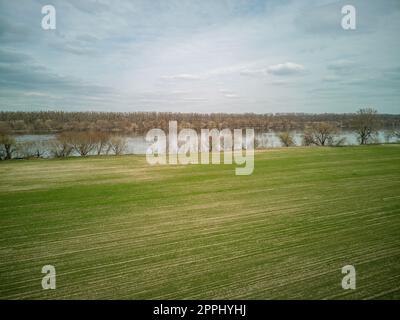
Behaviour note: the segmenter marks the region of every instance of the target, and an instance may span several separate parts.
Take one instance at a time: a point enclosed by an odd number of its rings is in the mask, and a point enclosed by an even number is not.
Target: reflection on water
[[[145,154],[147,149],[151,144],[151,143],[146,142],[144,136],[127,136],[127,146],[125,154]],[[266,132],[262,133],[256,133],[256,137],[258,148],[272,148],[283,147],[278,137],[278,133],[272,132]],[[42,135],[22,135],[16,136],[17,142],[40,141],[48,141],[54,139],[56,135],[50,134],[44,134]],[[343,132],[336,137],[341,138],[346,138],[345,145],[354,145],[358,144],[357,137],[354,132]],[[299,131],[292,131],[296,145],[301,145],[302,141],[302,137],[303,133]],[[388,141],[385,140],[385,135],[384,131],[378,131],[377,142],[394,142],[397,140],[393,138]]]

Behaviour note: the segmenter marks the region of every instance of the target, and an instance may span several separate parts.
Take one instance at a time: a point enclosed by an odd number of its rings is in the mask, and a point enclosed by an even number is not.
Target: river
[[[145,136],[139,135],[133,136],[126,136],[127,142],[127,147],[124,153],[127,154],[145,154],[147,149],[152,144],[145,141]],[[258,143],[258,148],[272,148],[283,147],[278,137],[278,133],[272,132],[265,132],[263,133],[256,133],[256,139]],[[17,142],[38,141],[48,141],[56,138],[55,134],[29,134],[27,135],[20,135],[16,136]],[[356,133],[349,131],[344,131],[337,135],[338,138],[345,138],[345,145],[357,145],[358,143]],[[294,140],[297,146],[301,146],[303,132],[299,131],[293,131]],[[388,141],[385,138],[385,131],[379,131],[378,133],[376,142],[395,142],[396,140],[392,138]]]

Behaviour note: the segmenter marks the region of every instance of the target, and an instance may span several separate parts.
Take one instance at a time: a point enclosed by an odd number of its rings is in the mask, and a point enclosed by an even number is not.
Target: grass
[[[0,298],[7,299],[261,299],[400,299],[400,145],[379,146],[331,148],[293,148],[256,152],[254,173],[250,176],[235,176],[233,165],[149,166],[143,156],[75,158],[64,160],[11,161],[0,163]],[[41,290],[41,267],[47,264],[55,265],[57,273],[57,290]],[[357,273],[357,290],[343,290],[341,268],[348,264],[354,265]]]

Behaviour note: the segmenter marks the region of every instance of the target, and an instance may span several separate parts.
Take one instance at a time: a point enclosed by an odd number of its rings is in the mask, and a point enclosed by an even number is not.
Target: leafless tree
[[[14,152],[15,154],[16,148],[16,142],[14,138],[6,133],[0,132],[0,158],[3,160],[7,160],[12,159]]]
[[[278,137],[282,145],[286,147],[295,146],[295,143],[293,134],[289,131],[285,131],[278,134]]]
[[[110,136],[111,135],[106,132],[102,132],[98,131],[92,133],[93,137],[94,145],[95,143],[94,149],[97,155],[101,155],[104,151],[107,155],[109,151],[109,146]]]
[[[96,140],[94,135],[90,132],[69,132],[67,136],[67,138],[74,151],[76,151],[79,155],[84,156],[86,156],[94,149],[96,145]]]
[[[379,120],[377,110],[370,108],[365,108],[359,110],[355,116],[353,122],[353,127],[358,137],[360,144],[363,145],[368,143],[372,141],[375,137],[379,128]]]
[[[112,150],[115,155],[120,155],[126,150],[127,146],[127,142],[125,137],[121,136],[112,136],[109,140],[108,147],[109,145],[110,150]]]
[[[305,131],[302,136],[302,145],[305,146],[310,146],[314,144],[314,140],[313,136],[309,130],[305,130]]]
[[[98,131],[112,133],[132,133],[143,134],[153,128],[168,129],[168,121],[173,120],[178,121],[179,129],[186,128],[192,128],[198,132],[203,128],[211,129],[216,128],[220,129],[227,128],[234,129],[253,128],[257,131],[264,132],[272,130],[278,132],[297,130],[303,130],[313,124],[320,122],[326,122],[344,130],[353,128],[354,114],[315,114],[295,113],[255,114],[251,113],[237,114],[218,113],[206,114],[195,113],[143,112],[122,113],[116,112],[64,112],[51,111],[47,112],[0,112],[0,128],[5,125],[11,129],[10,133],[31,133],[81,131]],[[381,114],[377,116],[385,129],[394,128],[400,126],[400,115]]]
[[[20,157],[25,158],[39,158],[44,156],[49,147],[48,143],[45,141],[25,141],[27,142],[22,142],[17,145],[17,151]]]
[[[399,141],[400,139],[400,130],[393,129],[391,130],[386,130],[385,133],[385,141],[386,143],[390,143],[391,141],[395,140]]]
[[[70,142],[70,138],[68,134],[69,133],[62,133],[57,135],[56,139],[49,141],[50,154],[51,153],[54,157],[66,157],[70,156],[73,150],[73,148]]]
[[[399,142],[400,138],[400,130],[395,130],[394,132],[394,136]]]
[[[321,146],[342,144],[345,141],[342,139],[336,140],[336,138],[338,131],[336,127],[331,124],[324,122],[320,122],[314,124],[310,127],[305,130],[303,134],[303,145],[312,145]]]

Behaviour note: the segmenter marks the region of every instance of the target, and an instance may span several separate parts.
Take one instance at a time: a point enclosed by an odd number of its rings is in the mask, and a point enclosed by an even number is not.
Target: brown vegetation
[[[222,113],[204,114],[197,113],[139,112],[128,113],[106,112],[50,112],[0,112],[0,129],[5,126],[13,133],[55,133],[73,131],[85,131],[104,132],[117,134],[128,133],[143,134],[153,128],[168,130],[168,121],[173,120],[178,121],[179,128],[192,128],[199,132],[203,128],[216,128],[220,130],[226,128],[244,128],[248,127],[263,131],[273,131],[280,132],[288,130],[303,130],[315,123],[326,122],[340,129],[352,130],[357,114],[314,114],[292,113],[260,114],[247,113],[243,114],[226,114]],[[379,123],[384,128],[391,129],[400,127],[400,115],[383,115],[378,115]]]
[[[5,133],[0,132],[0,160],[8,160],[12,158],[16,150],[16,144],[15,139],[11,136]]]
[[[173,120],[178,121],[178,129],[191,128],[199,131],[204,128],[221,130],[228,129],[252,128],[265,131],[270,130],[282,133],[276,134],[284,147],[295,146],[293,130],[304,129],[302,145],[329,146],[338,146],[344,144],[345,138],[339,139],[338,134],[341,129],[351,129],[357,134],[360,144],[372,143],[378,129],[386,126],[386,141],[395,138],[400,139],[400,115],[378,115],[376,109],[361,109],[355,114],[322,114],[318,115],[306,114],[221,114],[169,113],[142,112],[132,113],[111,113],[89,112],[72,113],[56,112],[0,112],[0,160],[6,160],[14,158],[37,158],[48,156],[61,158],[76,155],[84,156],[91,155],[113,154],[118,155],[123,154],[127,148],[126,133],[143,134],[154,128],[160,128],[168,132],[168,121]],[[55,139],[48,141],[31,141],[16,143],[13,134],[26,132],[37,133],[45,131],[56,133]],[[260,141],[255,140],[256,149]]]
[[[375,137],[381,125],[379,119],[378,115],[377,110],[370,108],[366,108],[364,109],[360,109],[357,113],[353,120],[353,126],[356,133],[357,133],[360,144],[363,145],[371,142]]]
[[[304,131],[303,138],[303,145],[308,146],[312,145],[321,146],[336,146],[343,145],[345,141],[345,138],[337,138],[338,128],[329,123],[322,122],[316,123],[311,126]]]
[[[294,146],[295,144],[294,138],[292,133],[288,131],[284,131],[286,132],[279,133],[278,136],[279,139],[283,146],[287,147]]]

